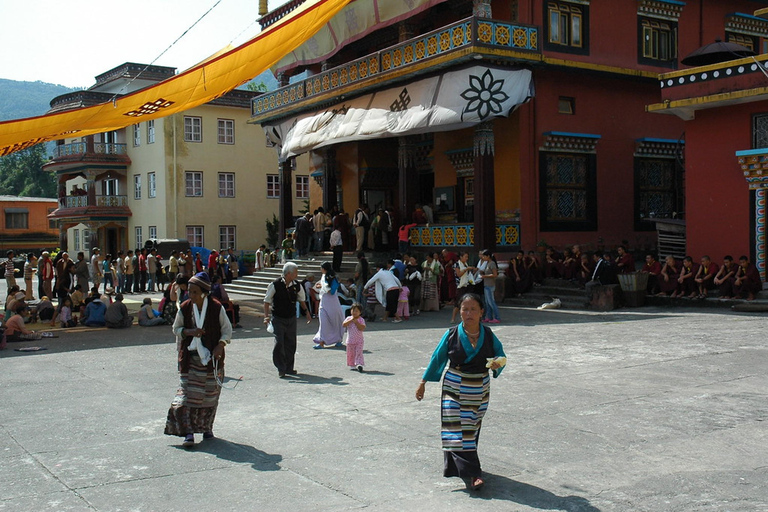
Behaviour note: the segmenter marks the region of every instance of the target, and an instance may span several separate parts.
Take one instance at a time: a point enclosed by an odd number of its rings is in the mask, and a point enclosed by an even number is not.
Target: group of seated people
[[[676,298],[705,299],[711,290],[718,289],[719,299],[728,299],[745,298],[751,301],[762,288],[762,279],[755,265],[751,263],[747,256],[741,256],[737,264],[732,256],[728,255],[723,258],[723,264],[719,265],[711,260],[709,256],[703,256],[698,264],[688,255],[681,262],[668,255],[663,265],[649,254],[641,271],[649,274],[647,293]]]
[[[646,254],[644,266],[637,268],[634,258],[624,245],[618,246],[615,253],[608,251],[597,251],[590,254],[583,252],[578,244],[569,249],[565,249],[562,254],[548,246],[541,261],[532,250],[527,253],[521,251],[508,263],[506,297],[521,296],[546,279],[562,279],[572,281],[585,286],[589,283],[618,284],[618,275],[623,273],[644,272],[649,273],[647,294],[677,298],[704,299],[716,288],[721,299],[743,298],[753,300],[758,292],[762,290],[762,282],[759,272],[746,256],[740,256],[738,263],[730,256],[725,256],[722,266],[712,261],[708,256],[703,256],[700,263],[694,263],[690,255],[680,261],[668,255],[662,265],[653,254]]]

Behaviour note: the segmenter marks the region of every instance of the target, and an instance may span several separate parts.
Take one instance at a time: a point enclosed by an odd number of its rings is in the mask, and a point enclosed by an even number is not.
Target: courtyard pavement
[[[242,378],[234,390],[223,389],[215,427],[217,438],[184,450],[178,438],[163,435],[166,414],[177,387],[175,344],[169,327],[116,330],[77,328],[58,333],[58,338],[12,344],[0,354],[0,511],[344,511],[351,510],[428,512],[463,509],[505,511],[768,511],[768,356],[765,315],[714,310],[644,308],[603,313],[501,307],[503,324],[492,326],[508,353],[508,367],[492,384],[491,401],[478,449],[488,483],[481,492],[468,493],[459,479],[443,479],[439,432],[439,384],[429,382],[424,402],[416,402],[414,392],[431,353],[448,324],[451,310],[422,314],[400,324],[374,323],[366,332],[366,373],[348,370],[343,349],[312,350],[311,338],[318,325],[299,322],[298,377],[279,379],[271,361],[271,342],[252,303],[243,302],[243,329],[237,329],[227,354],[227,386]],[[32,345],[47,348],[36,353],[15,350]]]

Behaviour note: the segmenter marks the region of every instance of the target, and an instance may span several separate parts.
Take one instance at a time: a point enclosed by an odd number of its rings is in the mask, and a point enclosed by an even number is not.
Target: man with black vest
[[[273,362],[278,370],[280,378],[284,378],[286,374],[297,375],[294,365],[297,342],[297,330],[296,307],[297,301],[310,324],[311,318],[309,311],[305,307],[305,294],[301,284],[297,281],[298,273],[298,266],[292,262],[288,262],[283,266],[282,277],[271,283],[268,288],[264,300],[264,322],[267,326],[271,321],[274,329],[275,341],[273,352]]]

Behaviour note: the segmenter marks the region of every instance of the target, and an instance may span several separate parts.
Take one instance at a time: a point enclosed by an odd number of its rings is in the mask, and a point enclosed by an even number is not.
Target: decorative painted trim
[[[455,170],[458,177],[474,176],[474,149],[470,147],[468,148],[464,148],[446,151],[445,154],[449,159]]]
[[[766,281],[766,205],[768,192],[763,188],[756,190],[755,211],[755,230],[755,243],[756,265],[763,281]]]
[[[561,132],[546,132],[542,134],[545,137],[543,145],[538,149],[541,151],[558,152],[579,153],[596,153],[596,145],[601,137],[600,135]]]
[[[636,147],[634,156],[644,158],[655,158],[676,159],[681,155],[685,144],[685,140],[647,138],[641,138],[636,140]]]
[[[639,0],[638,11],[638,15],[653,17],[677,22],[682,12],[683,7],[686,5],[685,2],[670,0]]]
[[[740,151],[736,152],[738,163],[747,182],[750,190],[757,190],[763,188],[768,188],[768,148],[761,148],[763,149]]]
[[[283,107],[326,93],[359,83],[371,78],[454,52],[471,50],[472,46],[480,46],[496,50],[518,50],[538,54],[538,27],[484,18],[471,17],[347,63],[257,97],[252,100],[252,116],[260,116]]]
[[[759,37],[768,37],[768,20],[747,14],[735,12],[726,15],[725,22],[725,30]]]
[[[409,230],[410,244],[413,247],[474,247],[474,224],[457,224],[455,225],[444,225],[418,226]],[[520,244],[520,224],[499,224],[495,226],[496,238],[496,245],[502,247],[516,246]]]
[[[712,65],[699,67],[688,70],[679,71],[663,74],[659,78],[661,89],[680,86],[697,82],[703,82],[755,73],[762,73],[760,62],[764,67],[767,55],[758,56],[740,59]]]

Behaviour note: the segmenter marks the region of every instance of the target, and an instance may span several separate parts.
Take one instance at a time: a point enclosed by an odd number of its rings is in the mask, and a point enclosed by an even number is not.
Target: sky
[[[94,77],[125,62],[151,63],[208,10],[216,4],[217,0],[131,0],[126,2],[111,0],[0,0],[0,78],[22,81],[40,81],[76,88],[87,88],[95,83]],[[238,46],[259,32],[258,0],[220,0],[217,6],[154,64],[175,67],[181,72],[230,44]],[[288,0],[269,0],[270,11]]]

